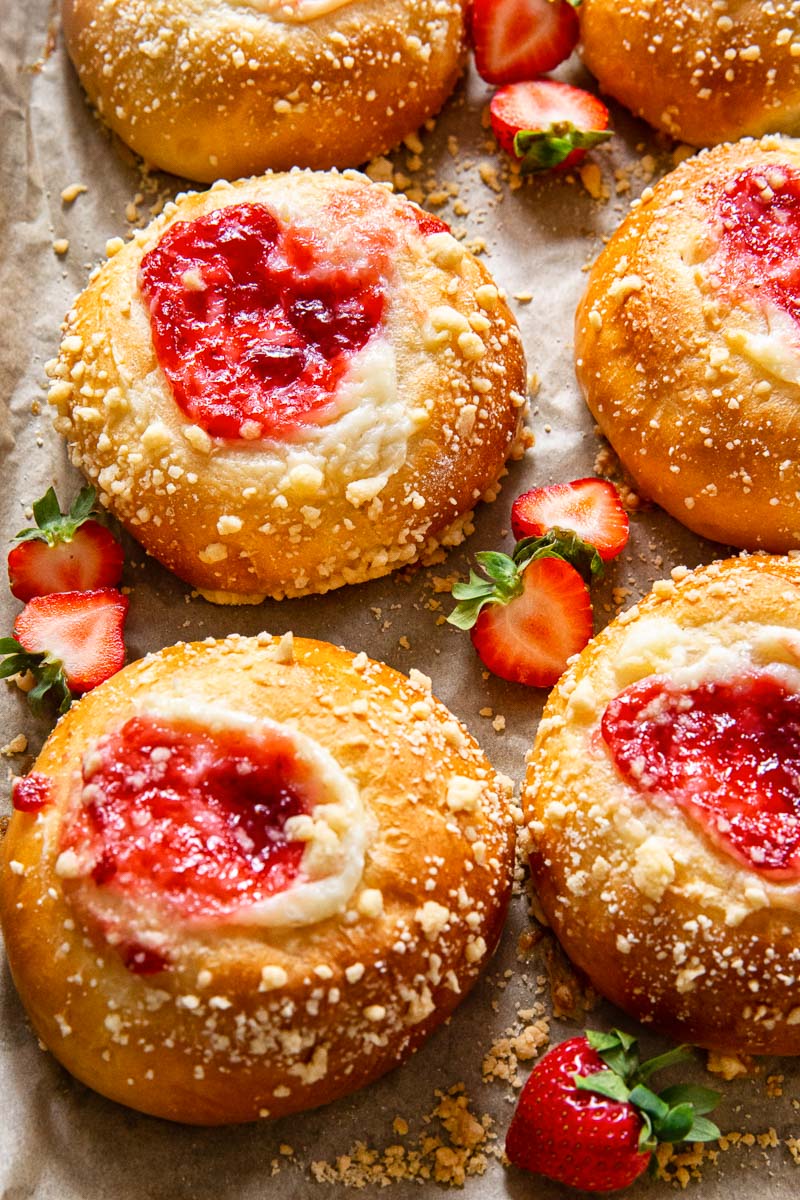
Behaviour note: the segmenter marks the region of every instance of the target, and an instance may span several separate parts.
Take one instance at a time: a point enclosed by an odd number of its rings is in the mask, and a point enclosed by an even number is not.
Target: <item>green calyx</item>
[[[652,1074],[673,1064],[691,1059],[693,1055],[689,1047],[681,1046],[642,1063],[639,1059],[637,1041],[629,1035],[617,1030],[606,1033],[587,1030],[586,1039],[609,1069],[586,1076],[575,1074],[573,1078],[576,1087],[621,1103],[630,1103],[636,1110],[642,1123],[638,1148],[643,1152],[652,1151],[659,1143],[684,1141],[703,1142],[715,1140],[721,1136],[719,1128],[705,1117],[719,1102],[721,1094],[714,1090],[692,1085],[673,1085],[655,1093],[646,1084]]]
[[[41,540],[52,546],[62,542],[70,542],[78,529],[89,519],[99,520],[105,523],[105,513],[95,511],[95,503],[96,493],[94,487],[87,485],[79,493],[67,514],[62,513],[55,491],[52,486],[32,507],[33,514],[36,525],[19,532],[13,540],[18,543],[30,540]]]
[[[581,130],[569,121],[554,122],[545,130],[521,130],[516,133],[514,140],[514,152],[520,160],[520,169],[522,173],[532,173],[549,170],[563,163],[575,149],[590,149],[612,137],[613,130]]]
[[[17,640],[11,637],[0,638],[0,679],[31,672],[37,682],[27,694],[28,703],[36,716],[44,715],[46,699],[56,700],[58,714],[65,713],[73,701],[73,695],[67,683],[61,661],[48,653],[29,653]]]
[[[571,565],[580,573],[587,585],[603,572],[603,562],[594,547],[580,539],[572,530],[553,529],[541,537],[528,537],[517,543],[511,556],[500,552],[488,551],[476,553],[476,560],[483,572],[483,578],[471,569],[469,581],[456,583],[451,591],[453,596],[459,603],[446,620],[457,628],[468,630],[473,627],[482,609],[489,604],[507,604],[523,592],[522,576],[529,563],[542,558],[559,558]]]

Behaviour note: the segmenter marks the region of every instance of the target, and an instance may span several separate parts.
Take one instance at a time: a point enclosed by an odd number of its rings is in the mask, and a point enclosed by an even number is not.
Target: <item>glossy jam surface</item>
[[[306,227],[284,225],[268,206],[244,202],[171,227],[142,261],[139,284],[148,307],[156,354],[182,412],[212,436],[229,439],[291,436],[292,431],[325,415],[352,356],[364,347],[383,321],[386,299],[388,259],[379,237],[368,224],[345,247]]]
[[[681,690],[662,677],[650,677],[626,689],[607,706],[601,724],[602,735],[622,776],[638,790],[674,802],[697,821],[716,844],[750,867],[783,878],[800,877],[800,697],[768,673],[752,673],[733,681],[703,683],[689,690]]]
[[[51,782],[49,778],[37,772],[32,772],[27,775],[17,778],[14,782],[12,789],[12,799],[13,807],[18,811],[32,813],[38,812],[52,801]]]
[[[288,841],[284,830],[287,818],[310,811],[308,767],[298,761],[292,742],[278,731],[251,735],[233,730],[205,732],[169,719],[136,717],[100,741],[84,763],[83,801],[66,830],[63,846],[92,856],[91,878],[97,886],[140,899],[156,898],[185,918],[223,916],[283,891],[296,878],[305,845]],[[144,950],[130,956],[142,974],[152,970]]]
[[[419,233],[424,237],[438,233],[450,233],[450,227],[440,218],[433,214],[420,209],[415,208],[414,213]]]
[[[727,283],[734,291],[756,296],[777,305],[800,324],[800,171],[778,164],[765,169],[750,168],[740,173],[726,186],[717,203],[717,215],[722,232],[723,273]]]

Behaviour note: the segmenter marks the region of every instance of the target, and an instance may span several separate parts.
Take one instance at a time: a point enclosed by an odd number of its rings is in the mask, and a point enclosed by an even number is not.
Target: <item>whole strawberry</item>
[[[703,1116],[720,1100],[717,1092],[691,1085],[669,1086],[658,1095],[645,1085],[652,1073],[691,1056],[684,1046],[641,1064],[639,1060],[636,1040],[616,1029],[609,1034],[593,1031],[562,1043],[549,1052],[533,1070],[523,1090],[507,1136],[505,1153],[513,1164],[566,1185],[594,1192],[609,1192],[631,1185],[647,1168],[658,1142],[710,1141],[720,1137],[720,1130]]]

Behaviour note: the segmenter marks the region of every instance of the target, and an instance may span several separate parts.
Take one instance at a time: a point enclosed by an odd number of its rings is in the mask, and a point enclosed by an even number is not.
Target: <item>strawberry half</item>
[[[36,527],[23,530],[15,538],[16,544],[8,556],[8,568],[11,591],[17,598],[26,602],[37,596],[60,592],[90,590],[115,586],[121,579],[124,558],[122,546],[108,527],[93,518],[95,491],[91,486],[82,489],[68,513],[62,513],[53,487],[32,506]]]
[[[653,1072],[691,1057],[685,1046],[640,1064],[635,1038],[615,1030],[608,1034],[592,1031],[554,1047],[534,1068],[521,1094],[507,1137],[506,1154],[513,1164],[566,1185],[593,1192],[609,1192],[629,1185],[646,1170],[658,1142],[709,1141],[719,1138],[720,1130],[704,1116],[716,1106],[720,1093],[692,1085],[676,1085],[655,1093],[645,1084]]]
[[[536,172],[555,168],[566,169],[578,163],[589,149],[613,136],[613,131],[608,130],[609,113],[605,105],[595,96],[579,88],[553,80],[536,80],[509,84],[497,90],[490,104],[490,117],[493,130],[501,147],[520,161],[522,173]]]
[[[478,73],[489,83],[501,84],[530,79],[555,68],[571,54],[578,42],[579,24],[575,8],[581,1],[561,0],[473,0],[470,15],[470,31]]]
[[[516,538],[537,537],[555,529],[572,530],[585,542],[595,547],[604,562],[618,555],[627,543],[629,532],[629,521],[616,488],[609,481],[597,478],[586,478],[580,480],[533,489],[519,496],[514,502],[511,513],[511,525]]]
[[[452,595],[460,602],[447,620],[459,628],[471,630],[472,642],[485,665],[500,678],[534,687],[551,687],[564,671],[568,659],[583,648],[592,636],[592,611],[587,582],[602,570],[602,562],[593,549],[571,534],[558,532],[539,539],[525,539],[517,544],[513,556],[495,552],[482,552],[475,556],[486,578],[471,571],[469,582],[454,585]]]
[[[59,702],[59,712],[66,711],[74,695],[89,691],[118,671],[124,663],[125,651],[123,628],[129,601],[115,589],[99,589],[92,591],[54,593],[33,598],[18,616],[14,626],[15,638],[0,638],[0,656],[5,656],[0,666],[0,679],[31,670],[37,683],[27,696],[34,711],[41,712],[43,698],[51,692]]]

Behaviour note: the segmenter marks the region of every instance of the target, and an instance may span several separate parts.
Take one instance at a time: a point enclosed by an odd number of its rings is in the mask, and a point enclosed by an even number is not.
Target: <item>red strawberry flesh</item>
[[[472,641],[483,663],[500,678],[534,687],[551,687],[564,671],[569,657],[584,648],[592,633],[592,609],[588,590],[579,573],[560,558],[543,558],[531,562],[522,574],[523,593],[506,604],[492,604],[482,610],[471,632]]]
[[[34,597],[55,592],[82,591],[113,587],[121,580],[124,558],[122,546],[107,527],[94,520],[86,520],[75,532],[69,540],[59,540],[52,544],[46,541],[35,539],[23,541],[13,547],[8,556],[8,566],[11,591],[19,599],[26,602]]]
[[[473,0],[470,16],[470,30],[478,73],[489,83],[502,84],[531,79],[553,69],[568,57],[578,42],[579,24],[575,9],[565,0]]]
[[[536,80],[506,85],[496,92],[490,104],[490,114],[493,131],[502,148],[516,158],[514,140],[517,133],[523,131],[545,132],[566,122],[583,131],[601,131],[607,129],[609,116],[606,106],[595,96],[579,88],[553,80]],[[559,165],[563,169],[573,165],[586,155],[584,150],[575,150]]]
[[[115,589],[98,589],[94,591],[57,593],[32,598],[18,616],[14,626],[14,635],[27,652],[47,654],[61,661],[70,691],[80,693],[90,690],[120,669],[124,663],[125,649],[122,632],[129,601]]]
[[[573,1074],[587,1076],[606,1069],[606,1065],[582,1036],[564,1042],[549,1052],[534,1068],[522,1092],[506,1139],[506,1153],[514,1165],[570,1186],[596,1192],[609,1191],[628,1186],[645,1171],[651,1154],[638,1149],[641,1122],[633,1106],[575,1088]]]
[[[730,681],[707,682],[690,689],[679,688],[663,677],[651,677],[629,687],[609,703],[601,721],[602,736],[620,773],[638,792],[676,803],[697,822],[714,843],[750,868],[784,880],[800,878],[800,697],[775,676],[763,671]]]
[[[594,546],[603,560],[608,561],[620,552],[628,541],[629,521],[616,489],[609,481],[596,478],[588,478],[567,483],[532,489],[518,497],[512,506],[511,521],[513,533],[518,540],[530,536],[541,536],[556,528],[574,531],[584,541]]]

